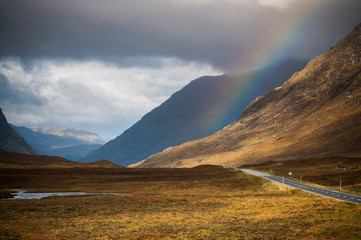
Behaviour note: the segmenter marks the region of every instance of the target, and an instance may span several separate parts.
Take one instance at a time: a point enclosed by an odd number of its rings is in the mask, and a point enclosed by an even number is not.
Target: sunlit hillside
[[[361,71],[361,23],[348,36],[341,40],[327,52],[309,62],[303,70],[296,73],[285,83],[280,87],[253,101],[242,114],[241,118],[224,129],[208,137],[183,144],[168,151],[154,155],[137,165],[143,167],[175,167],[194,166],[202,164],[220,164],[226,166],[254,163],[272,160],[283,160],[317,158],[336,156],[361,157]]]

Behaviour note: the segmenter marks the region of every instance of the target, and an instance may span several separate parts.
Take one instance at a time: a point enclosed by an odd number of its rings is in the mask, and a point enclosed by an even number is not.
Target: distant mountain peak
[[[71,160],[78,160],[82,158],[101,146],[103,144],[95,144],[92,142],[104,143],[103,139],[94,133],[83,130],[61,127],[48,127],[44,128],[38,127],[31,127],[31,128],[15,126],[10,124],[10,126],[28,142],[39,154],[55,156],[59,156]]]
[[[50,134],[58,136],[65,137],[74,138],[80,140],[85,142],[83,143],[94,144],[104,144],[105,142],[103,139],[96,134],[83,130],[72,128],[50,126],[49,126],[44,128],[40,127],[29,127],[32,131],[45,134]]]

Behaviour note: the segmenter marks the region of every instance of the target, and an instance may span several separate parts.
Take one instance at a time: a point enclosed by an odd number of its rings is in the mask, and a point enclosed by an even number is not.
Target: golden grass
[[[97,171],[93,170],[88,175],[84,174],[74,182],[75,176],[68,174],[68,180],[59,180],[59,188],[51,181],[45,184],[29,179],[33,184],[33,190],[68,190],[122,192],[127,195],[102,195],[52,198],[37,200],[0,200],[0,239],[200,239],[361,239],[361,206],[329,199],[292,189],[231,169],[225,169],[214,167],[192,169],[131,169],[126,178],[120,178],[121,173],[130,169],[118,169],[102,179]],[[74,181],[67,187],[68,181]]]

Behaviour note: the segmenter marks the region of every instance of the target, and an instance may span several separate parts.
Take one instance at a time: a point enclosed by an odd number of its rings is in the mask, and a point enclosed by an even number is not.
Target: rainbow
[[[267,48],[261,47],[250,53],[246,57],[242,57],[232,68],[246,65],[249,66],[257,66],[262,69],[241,77],[232,84],[228,84],[227,88],[227,94],[224,98],[223,103],[219,105],[221,108],[213,111],[213,115],[207,123],[203,123],[209,131],[216,131],[221,129],[225,124],[229,124],[233,121],[240,117],[240,114],[249,103],[257,97],[253,95],[257,92],[262,92],[262,89],[267,89],[267,84],[269,84],[270,77],[279,70],[291,54],[304,39],[308,30],[313,27],[314,21],[317,21],[317,16],[329,7],[321,1],[315,1],[306,8],[301,11],[288,22],[279,28],[270,24],[269,28],[274,29],[281,29],[273,34],[268,38],[259,41],[259,46],[271,46]],[[268,40],[267,44],[263,43]]]

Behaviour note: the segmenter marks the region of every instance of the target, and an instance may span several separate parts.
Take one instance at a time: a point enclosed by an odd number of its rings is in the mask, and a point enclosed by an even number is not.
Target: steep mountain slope
[[[31,154],[37,154],[17,132],[10,127],[0,107],[0,149],[6,150],[6,151],[22,153]]]
[[[82,160],[88,162],[104,158],[125,166],[137,162],[146,158],[171,146],[175,146],[188,141],[209,135],[221,129],[225,126],[238,119],[242,110],[256,97],[280,85],[285,81],[296,71],[301,69],[307,62],[299,60],[289,60],[281,64],[278,63],[248,75],[240,77],[234,77],[225,75],[212,77],[208,76],[196,79],[179,91],[172,95],[169,99],[146,115],[139,121],[119,136],[91,154]],[[259,76],[259,85],[252,84],[249,80],[254,76]],[[273,72],[266,77],[262,77],[264,72]]]
[[[314,59],[301,71],[294,74],[286,83],[252,102],[241,115],[240,119],[218,132],[206,138],[189,142],[164,152],[155,155],[134,166],[147,167],[172,167],[193,166],[201,164],[220,164],[226,166],[263,162],[273,160],[279,161],[297,159],[323,158],[332,156],[361,157],[361,23],[347,37],[340,41],[327,52]]]

